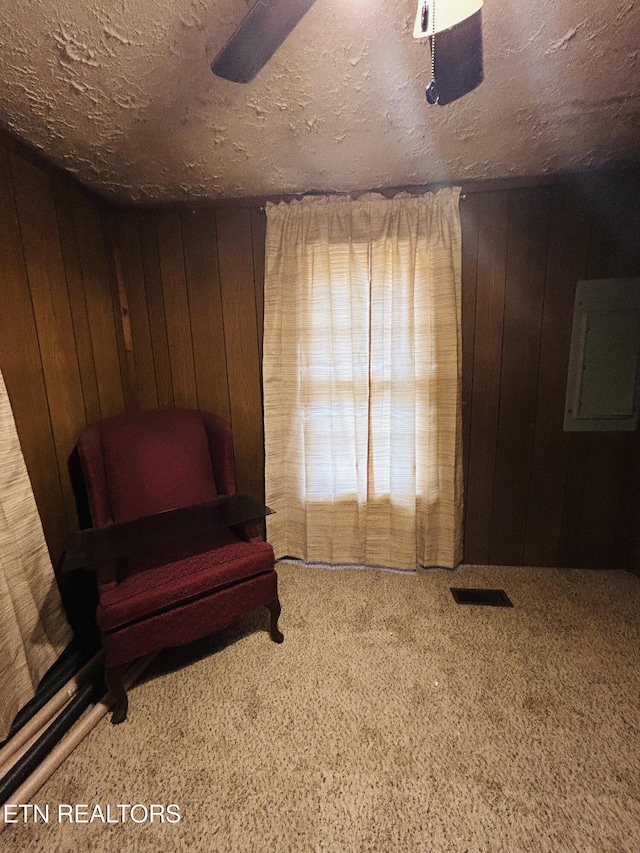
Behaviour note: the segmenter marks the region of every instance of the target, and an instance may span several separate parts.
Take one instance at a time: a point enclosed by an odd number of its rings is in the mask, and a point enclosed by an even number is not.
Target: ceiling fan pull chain
[[[428,103],[432,105],[439,103],[439,93],[435,78],[435,53],[436,45],[435,22],[435,0],[433,0],[431,20],[432,22],[431,45],[431,81],[429,85],[426,89],[426,98]],[[422,16],[423,29],[426,33],[426,27],[424,26],[425,16],[425,8],[427,12],[427,22],[428,20],[428,7],[426,3],[423,9],[423,18]]]

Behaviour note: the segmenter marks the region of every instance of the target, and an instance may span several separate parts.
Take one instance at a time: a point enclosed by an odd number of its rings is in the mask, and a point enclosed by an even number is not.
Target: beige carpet
[[[434,571],[413,575],[367,570],[335,570],[280,564],[285,644],[277,647],[260,628],[266,626],[266,611],[193,649],[166,653],[150,678],[132,691],[129,722],[115,728],[105,718],[37,795],[36,803],[49,810],[49,823],[18,823],[0,835],[0,846],[17,851],[199,851],[229,853],[308,851],[315,853],[472,851],[634,853],[640,846],[640,579],[625,573],[467,567],[456,572]],[[106,806],[141,804],[133,814],[141,821],[151,805],[179,805],[179,823],[139,822],[71,824],[57,821],[58,804],[99,804],[106,820]],[[502,586],[514,602],[514,609],[456,606],[449,586]]]

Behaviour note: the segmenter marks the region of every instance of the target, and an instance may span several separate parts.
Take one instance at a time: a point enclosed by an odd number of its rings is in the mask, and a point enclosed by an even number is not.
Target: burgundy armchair
[[[200,411],[170,408],[126,412],[90,425],[81,434],[77,447],[83,472],[94,531],[92,544],[98,589],[97,621],[101,634],[105,660],[106,683],[115,700],[112,723],[122,722],[126,718],[128,702],[123,678],[128,664],[137,658],[166,647],[185,644],[223,628],[242,615],[263,605],[270,611],[270,637],[277,643],[284,639],[277,626],[280,610],[273,548],[260,537],[255,519],[269,510],[251,499],[236,496],[231,428],[216,415]]]

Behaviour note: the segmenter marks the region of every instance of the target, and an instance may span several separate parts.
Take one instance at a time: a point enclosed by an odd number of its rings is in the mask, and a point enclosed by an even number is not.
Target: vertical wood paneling
[[[463,200],[460,207],[461,227],[464,238],[462,246],[462,279],[464,283],[462,290],[462,390],[463,448],[464,494],[468,495],[470,446],[471,442],[473,379],[476,309],[478,257],[479,199],[477,195],[470,195]],[[468,505],[465,501],[465,519]]]
[[[590,438],[581,519],[579,553],[580,565],[590,568],[616,566],[616,557],[629,550],[629,530],[618,520],[628,518],[626,504],[634,499],[627,472],[633,455],[633,433],[593,433]],[[590,206],[594,212],[589,269],[589,278],[637,275],[640,268],[639,234],[640,218],[639,185],[614,175],[589,184],[588,191],[592,200]]]
[[[518,565],[523,563],[535,420],[540,342],[549,214],[549,190],[545,188],[514,191],[510,198],[504,315],[500,376],[500,395],[489,561],[495,564]]]
[[[580,567],[589,568],[619,568],[614,562],[618,549],[615,542],[617,516],[620,508],[621,489],[624,467],[624,452],[628,436],[621,432],[607,433],[592,433],[589,448],[588,466],[585,475],[585,492],[583,497],[579,547],[577,554],[577,562]]]
[[[84,423],[131,406],[192,405],[218,412],[231,421],[234,431],[238,490],[264,497],[264,461],[261,359],[263,327],[265,215],[256,207],[178,207],[162,210],[112,208],[88,196],[67,180],[0,148],[0,287],[0,359],[50,550],[56,559],[75,523],[65,460]],[[553,187],[470,191],[461,208],[463,238],[462,377],[466,520],[465,561],[603,567],[637,567],[640,553],[638,534],[640,443],[639,433],[577,434],[562,431],[566,375],[575,285],[582,278],[640,275],[640,174],[557,182]],[[128,321],[131,327],[130,351],[126,338]]]
[[[234,436],[237,486],[238,490],[264,500],[264,447],[257,322],[253,270],[253,253],[250,210],[246,208],[221,210],[216,213],[216,223],[223,313],[227,354],[227,364],[230,398],[231,420]]]
[[[102,212],[102,228],[105,244],[108,248],[105,261],[109,282],[109,287],[113,308],[115,340],[119,355],[123,401],[125,409],[137,408],[138,404],[138,381],[136,376],[135,359],[131,330],[128,294],[121,267],[121,258],[117,249],[114,225],[114,217],[109,209]]]
[[[471,425],[469,440],[469,461],[464,558],[466,562],[485,563],[489,560],[491,541],[491,513],[493,498],[500,392],[500,371],[502,344],[507,247],[508,197],[507,192],[491,192],[481,195],[479,203],[478,256],[476,279],[476,304]]]
[[[640,555],[640,488],[640,430],[625,434],[625,446],[622,450],[619,506],[614,539],[617,546],[617,565],[628,566],[640,573],[636,555]],[[622,277],[640,275],[640,176],[636,176],[636,180],[628,180],[624,176],[615,182],[615,197],[616,211],[614,218],[613,244],[609,264],[609,275]],[[624,210],[624,217],[620,220],[617,210]]]
[[[559,565],[579,567],[583,550],[581,545],[582,520],[584,504],[586,478],[589,461],[590,433],[576,433],[569,433],[568,442],[568,449],[561,535],[558,558]]]
[[[182,216],[182,227],[186,273],[189,290],[189,304],[198,404],[199,408],[219,414],[227,420],[231,417],[227,373],[227,357],[219,276],[215,216],[212,212],[197,212],[185,211]]]
[[[185,272],[181,225],[179,213],[173,211],[157,215],[158,248],[165,313],[165,318],[173,387],[173,399],[177,407],[197,408],[197,396],[189,306],[189,299]]]
[[[478,209],[478,265],[464,264],[463,305],[472,300],[467,288],[476,286],[473,364],[463,361],[463,388],[472,387],[471,425],[465,435],[468,464],[466,499],[465,560],[474,562],[604,567],[628,567],[639,546],[634,522],[638,499],[637,462],[640,455],[637,433],[563,433],[562,423],[575,286],[580,279],[639,275],[640,179],[637,175],[561,182],[554,188],[550,222],[547,209],[549,188],[506,191],[510,203],[496,215],[488,202],[493,193],[482,193]],[[490,290],[488,270],[499,268],[504,256],[504,239],[496,222],[510,230],[504,294]],[[463,242],[469,242],[468,254],[474,256],[472,225],[463,216]],[[462,333],[470,336],[468,320]],[[498,424],[494,414],[499,403]]]
[[[66,185],[60,177],[55,177],[53,181],[55,200],[69,296],[76,342],[76,349],[83,393],[86,418],[88,422],[97,421],[101,416],[101,411],[95,364],[82,270],[78,248],[78,240],[75,224],[72,198]]]
[[[264,210],[253,207],[251,211],[251,222],[253,253],[254,278],[258,340],[258,349],[260,357],[260,373],[262,382],[262,360],[264,325],[264,285],[265,263],[266,223],[266,215]]]
[[[625,434],[625,446],[622,450],[622,470],[620,478],[620,494],[618,516],[616,523],[615,540],[617,548],[617,564],[636,567],[636,552],[640,558],[640,472],[640,430]],[[640,270],[640,179],[635,181],[621,180],[616,182],[615,193],[616,204],[626,213],[614,230],[613,243],[609,265],[609,275],[624,277],[638,275]]]
[[[76,517],[75,500],[69,479],[66,475],[68,458],[75,444],[79,430],[86,420],[71,311],[51,183],[49,179],[43,179],[40,168],[12,154],[12,169],[17,211],[35,320],[50,417],[52,426],[59,474],[68,526],[72,529]]]
[[[174,406],[172,370],[167,331],[163,290],[158,249],[158,241],[154,214],[150,212],[142,212],[138,217],[145,289],[153,354],[158,406]],[[136,282],[130,278],[127,285],[130,291],[136,290]],[[139,289],[144,285],[141,279],[137,284]]]
[[[0,143],[0,289],[3,303],[0,313],[0,362],[11,400],[18,431],[52,559],[56,564],[72,530],[77,528],[76,507],[68,469],[69,456],[84,425],[110,411],[120,411],[124,401],[110,270],[110,252],[103,232],[103,217],[108,215],[107,205],[81,190],[77,184],[13,149],[10,154]]]
[[[78,250],[81,264],[87,310],[89,320],[96,377],[102,418],[121,412],[125,405],[124,381],[121,360],[121,349],[118,342],[119,311],[114,303],[114,295],[109,264],[109,259],[100,211],[86,196],[74,191],[72,197],[77,233],[82,235],[78,240]]]
[[[57,559],[63,549],[67,536],[67,522],[60,478],[56,458],[56,451],[49,413],[38,339],[14,198],[13,183],[8,154],[0,146],[0,280],[1,296],[0,323],[0,363],[11,402],[22,449],[52,558]]]
[[[589,220],[575,193],[566,187],[556,186],[553,191],[541,336],[534,444],[532,460],[524,560],[528,565],[554,565],[559,559],[570,441],[570,434],[563,431],[565,396],[571,333],[571,325],[576,283],[585,276],[588,246]]]
[[[135,371],[135,386],[132,390],[132,397],[139,408],[154,408],[158,406],[158,398],[152,341],[151,335],[147,295],[137,214],[133,211],[121,211],[114,221],[115,256],[114,262],[118,265],[123,284],[127,292]]]
[[[265,266],[266,224],[266,215],[264,207],[260,208],[251,207],[251,225],[253,252],[253,264],[257,330],[261,396],[260,417],[262,424],[264,423],[264,400],[262,363],[264,328],[264,288]],[[264,499],[264,469],[265,457],[263,452],[259,460],[262,481],[261,486],[262,491],[260,497]],[[266,524],[263,519],[259,525],[261,535],[266,537]],[[264,438],[264,429],[261,430]]]
[[[593,517],[593,502],[590,495],[597,476],[598,461],[594,458],[604,439],[594,440],[594,434],[587,432],[569,433],[569,450],[560,557],[563,565],[583,566],[586,558],[589,566],[593,565],[590,558],[590,545],[598,534],[586,529],[585,522],[589,516]],[[611,222],[608,213],[610,201],[607,197],[609,193],[607,183],[598,179],[579,181],[576,188],[579,195],[579,202],[588,213],[590,224],[586,269],[584,275],[586,279],[606,278],[611,244]],[[601,487],[606,490],[610,485],[610,479],[606,472]],[[605,434],[604,441],[605,447],[609,438]]]

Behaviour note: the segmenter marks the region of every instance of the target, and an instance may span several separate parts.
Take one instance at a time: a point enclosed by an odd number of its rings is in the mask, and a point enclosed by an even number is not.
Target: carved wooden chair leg
[[[282,643],[284,639],[284,636],[279,629],[277,624],[281,611],[281,607],[278,597],[267,604],[266,606],[270,613],[270,625],[269,632],[272,640],[277,643]]]
[[[125,666],[114,666],[105,668],[105,680],[107,688],[110,692],[114,702],[111,720],[113,725],[121,723],[126,719],[128,708],[128,700],[127,693],[124,682],[124,677],[127,667]]]

